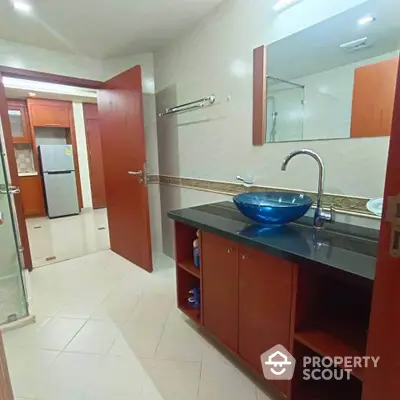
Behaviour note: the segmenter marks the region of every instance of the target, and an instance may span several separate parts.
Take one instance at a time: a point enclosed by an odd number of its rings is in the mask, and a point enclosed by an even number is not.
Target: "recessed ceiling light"
[[[32,92],[27,93],[30,94],[28,95],[32,97],[36,96],[36,93]]]
[[[32,12],[32,5],[25,1],[15,0],[14,2],[13,0],[13,5],[14,9],[23,13],[28,14]]]
[[[278,12],[290,7],[299,2],[303,0],[279,0],[274,4],[273,9]]]
[[[367,15],[358,19],[358,24],[361,25],[365,25],[370,23],[376,20],[377,19],[373,16],[371,15]]]

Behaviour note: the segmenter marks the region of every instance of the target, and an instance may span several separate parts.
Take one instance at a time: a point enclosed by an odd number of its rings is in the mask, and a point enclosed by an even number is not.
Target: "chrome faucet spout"
[[[319,168],[318,187],[317,202],[316,209],[314,217],[314,226],[317,228],[322,228],[325,221],[332,221],[332,213],[327,211],[323,210],[322,205],[323,194],[324,184],[324,173],[325,167],[322,158],[315,152],[311,150],[307,149],[302,149],[291,152],[283,161],[281,167],[282,172],[287,170],[287,166],[291,159],[298,155],[304,154],[310,156],[315,159],[317,163]]]

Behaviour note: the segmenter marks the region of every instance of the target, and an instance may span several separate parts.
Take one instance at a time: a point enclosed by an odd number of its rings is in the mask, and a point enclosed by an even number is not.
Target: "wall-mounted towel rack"
[[[166,115],[175,114],[175,113],[187,111],[192,109],[204,107],[205,105],[214,103],[216,99],[214,95],[210,95],[201,99],[181,105],[170,108],[167,108],[164,112],[160,113],[159,112],[159,117],[165,116]]]

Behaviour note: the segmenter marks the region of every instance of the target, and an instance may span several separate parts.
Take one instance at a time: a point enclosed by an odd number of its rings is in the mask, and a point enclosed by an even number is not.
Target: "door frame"
[[[99,89],[103,85],[101,81],[91,80],[34,71],[17,68],[2,66],[0,64],[0,79],[4,76],[50,83],[56,83],[65,85],[95,89]],[[33,266],[27,229],[26,225],[21,196],[14,196],[17,219],[22,245],[24,249],[24,260],[25,268],[32,272]],[[11,131],[11,127],[8,115],[8,109],[6,96],[4,86],[0,84],[0,113],[3,129],[6,149],[5,150],[7,154],[14,154],[14,148]],[[8,157],[11,178],[11,182],[15,185],[19,187],[20,183],[19,177],[17,171],[17,166],[15,157]]]
[[[33,269],[33,266],[27,228],[23,209],[22,198],[20,195],[13,196],[17,215],[17,219],[16,223],[18,224],[21,244],[24,250],[23,255],[24,267],[30,271]],[[15,154],[10,121],[8,115],[8,105],[4,86],[0,83],[0,115],[3,129],[5,148],[6,154]],[[9,171],[11,179],[13,185],[20,187],[20,183],[17,165],[15,157],[7,157],[10,171]],[[0,71],[0,79],[2,78],[2,74]]]
[[[99,123],[98,107],[97,103],[83,103],[83,110],[85,129],[86,141],[86,145],[88,157],[89,175],[90,179],[91,189],[92,204],[94,209],[94,204],[93,185],[94,187],[93,170],[91,160],[92,149],[91,148],[89,137],[88,121],[93,120],[97,121]],[[96,106],[96,112],[94,115],[91,111],[92,106]],[[104,168],[102,172],[103,176],[103,186],[105,186],[104,179]],[[100,208],[105,208],[106,204],[104,207],[97,207]],[[105,201],[106,203],[106,198]]]

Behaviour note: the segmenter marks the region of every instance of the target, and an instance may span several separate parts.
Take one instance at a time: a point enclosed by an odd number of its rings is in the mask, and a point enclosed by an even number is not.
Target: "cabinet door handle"
[[[249,257],[245,254],[242,254],[241,256],[242,260],[247,260],[248,258]]]
[[[228,254],[231,254],[233,250],[232,248],[228,248]]]

